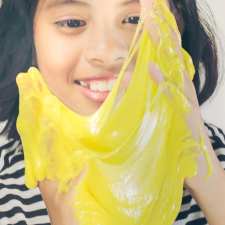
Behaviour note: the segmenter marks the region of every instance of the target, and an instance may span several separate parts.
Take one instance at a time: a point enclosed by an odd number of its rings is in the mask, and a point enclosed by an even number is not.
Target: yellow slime
[[[183,49],[181,58],[174,49],[174,40],[170,31],[174,30],[178,35],[178,29],[174,18],[164,1],[158,0],[155,6],[155,21],[161,32],[159,44],[155,42],[143,24],[145,19],[141,19],[128,56],[110,94],[97,112],[90,116],[83,116],[71,110],[50,92],[37,68],[31,67],[27,73],[21,73],[16,77],[20,95],[19,112],[17,127],[23,144],[25,159],[25,184],[30,188],[37,186],[37,182],[46,179],[57,180],[60,185],[60,191],[67,191],[71,180],[75,178],[86,167],[86,172],[76,187],[76,199],[74,203],[74,213],[80,225],[171,225],[178,214],[181,202],[184,178],[194,176],[197,170],[197,156],[204,152],[204,141],[194,139],[186,121],[191,107],[183,91],[185,70],[192,80],[194,73],[194,67],[188,54]],[[150,61],[156,63],[164,74],[166,80],[157,86],[151,78],[148,65]],[[137,53],[137,58],[135,68],[127,88],[121,88],[127,66]],[[160,18],[157,13],[163,15],[164,19]]]

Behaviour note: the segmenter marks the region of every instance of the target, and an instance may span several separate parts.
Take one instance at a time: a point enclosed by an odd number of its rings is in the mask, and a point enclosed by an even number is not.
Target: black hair
[[[37,4],[37,0],[3,0],[3,4],[0,10],[0,121],[6,121],[6,125],[0,134],[5,134],[10,139],[18,140],[19,136],[16,127],[16,121],[18,114],[19,99],[18,90],[15,79],[16,79],[16,75],[20,72],[25,71],[31,66],[32,62],[33,40],[33,19],[35,11]]]
[[[195,68],[196,72],[194,80],[193,80],[199,104],[203,104],[206,100],[210,98],[214,92],[216,88],[219,77],[218,66],[218,57],[217,50],[216,37],[212,25],[215,24],[213,18],[214,17],[200,18],[200,14],[199,10],[197,6],[196,0],[173,0],[173,5],[175,9],[175,16],[177,19],[180,30],[182,34],[182,45],[185,50],[191,55]],[[210,25],[206,19],[210,19],[211,23]],[[204,72],[203,74],[201,70],[202,65]],[[212,15],[209,11],[209,15],[212,16]],[[204,83],[199,81],[204,80]],[[200,77],[200,75],[203,76],[205,77]]]
[[[38,0],[3,0],[4,2],[0,12],[0,96],[0,121],[6,121],[6,125],[1,133],[5,135],[10,139],[18,140],[19,136],[16,129],[16,121],[18,114],[18,107],[19,103],[18,90],[15,79],[17,74],[23,71],[27,71],[32,64],[32,52],[34,48],[33,39],[33,20]],[[215,37],[209,25],[207,25],[206,21],[202,21],[199,16],[199,11],[195,0],[171,0],[171,6],[178,22],[179,28],[182,34],[182,42],[183,46],[191,56],[196,70],[196,74],[193,82],[195,87],[198,99],[200,105],[204,103],[213,93],[216,88],[218,80],[218,70],[217,53]],[[201,88],[200,75],[204,77],[204,83]],[[204,69],[205,73],[200,73],[200,65],[202,65]]]

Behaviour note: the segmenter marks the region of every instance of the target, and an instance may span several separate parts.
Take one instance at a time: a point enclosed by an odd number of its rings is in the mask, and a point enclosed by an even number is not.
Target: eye
[[[123,25],[125,23],[135,24],[139,24],[138,23],[140,19],[140,16],[131,16],[126,18],[122,21]]]
[[[71,19],[67,19],[69,20],[64,20],[55,22],[55,24],[61,27],[76,28],[82,27],[86,25],[86,22],[83,20]]]

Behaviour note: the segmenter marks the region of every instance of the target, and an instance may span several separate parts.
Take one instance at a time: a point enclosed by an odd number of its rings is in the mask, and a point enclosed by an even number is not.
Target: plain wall
[[[214,124],[218,126],[224,130],[225,132],[225,49],[225,14],[225,1],[221,0],[198,0],[200,6],[204,7],[206,1],[210,7],[215,18],[215,21],[217,25],[216,30],[220,44],[219,49],[220,71],[220,76],[221,76],[218,87],[213,97],[206,103],[201,107],[202,109],[202,113],[203,117],[206,121]]]

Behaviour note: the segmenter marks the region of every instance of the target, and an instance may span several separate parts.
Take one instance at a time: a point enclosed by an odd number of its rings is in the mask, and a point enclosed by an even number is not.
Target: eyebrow
[[[139,3],[139,0],[128,0],[124,2],[119,5],[124,6],[134,3]]]
[[[89,3],[85,2],[86,1],[76,0],[53,0],[48,4],[46,5],[47,9],[49,9],[64,5],[71,5],[86,6],[90,6]],[[139,0],[127,0],[120,4],[122,6],[124,6],[137,2],[138,4]]]
[[[71,5],[84,6],[88,6],[90,5],[86,2],[78,0],[51,0],[53,1],[49,2],[49,4],[47,4],[46,8],[49,9],[50,9],[61,6],[66,5]]]

